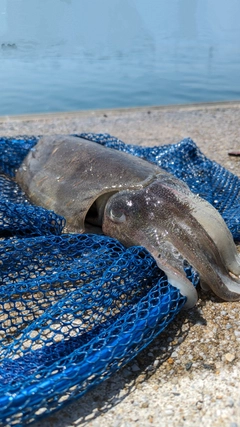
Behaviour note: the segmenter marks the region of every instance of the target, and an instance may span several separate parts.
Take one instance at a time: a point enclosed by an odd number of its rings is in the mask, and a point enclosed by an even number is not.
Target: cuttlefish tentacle
[[[164,271],[167,276],[169,283],[180,291],[182,295],[187,298],[185,305],[185,309],[193,307],[196,303],[198,299],[198,295],[196,290],[191,281],[187,277],[184,270],[184,259],[176,247],[174,247],[172,243],[168,241],[161,241],[160,246],[160,250],[157,255],[156,249],[153,247],[149,247],[148,249],[152,254],[155,258],[160,269]],[[144,238],[144,236],[141,237]]]
[[[240,259],[230,233],[224,221],[218,212],[206,202],[194,195],[184,185],[183,190],[180,184],[168,186],[164,183],[160,183],[156,180],[144,189],[133,191],[127,191],[116,194],[107,202],[102,228],[108,235],[116,237],[126,245],[140,244],[147,248],[154,258],[161,269],[166,272],[170,283],[179,288],[182,294],[188,297],[187,307],[193,306],[196,301],[196,294],[189,285],[189,281],[184,276],[182,257],[198,271],[201,280],[209,286],[217,295],[223,299],[231,301],[240,299],[240,279],[236,277],[231,277],[229,271],[236,275],[240,275]],[[206,225],[207,217],[211,221]],[[141,215],[136,214],[141,211]]]
[[[181,201],[185,201],[190,208],[191,208],[192,214],[203,228],[209,235],[217,247],[220,255],[228,270],[237,276],[240,275],[240,257],[237,251],[231,234],[222,217],[212,205],[197,195],[193,194],[185,183],[181,182]],[[175,189],[175,195],[178,196],[179,190],[179,180],[174,177],[170,180],[168,178],[161,180],[161,184],[165,186],[167,191],[170,187],[174,193]]]
[[[212,239],[215,243],[218,249],[220,255],[228,270],[236,276],[240,275],[240,258],[235,245],[231,234],[228,228],[226,227],[223,219],[212,206],[204,200],[198,197],[197,202],[193,208],[193,215],[202,226]]]
[[[144,246],[152,254],[160,268],[167,274],[169,282],[180,289],[181,293],[187,297],[186,308],[194,305],[197,299],[196,289],[187,278],[184,271],[184,259],[199,273],[202,285],[211,289],[223,300],[240,300],[240,258],[230,232],[220,214],[210,204],[191,192],[186,184],[157,166],[131,155],[101,146],[102,145],[74,137],[54,135],[40,139],[34,149],[30,151],[16,175],[16,179],[32,202],[53,210],[67,219],[67,232],[85,232],[97,229],[119,240],[127,246],[136,245]]]

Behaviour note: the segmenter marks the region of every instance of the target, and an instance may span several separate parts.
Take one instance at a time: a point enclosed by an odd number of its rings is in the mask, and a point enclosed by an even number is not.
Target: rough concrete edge
[[[233,108],[240,109],[240,101],[224,101],[222,102],[196,103],[190,104],[161,105],[151,106],[147,106],[124,108],[120,108],[89,110],[84,110],[64,112],[36,113],[38,114],[8,115],[0,116],[0,123],[11,121],[23,121],[46,120],[50,120],[58,118],[63,118],[65,119],[75,117],[83,117],[91,115],[94,116],[99,116],[105,114],[123,114],[137,112],[143,112],[147,110],[154,111],[170,111],[183,110],[187,111],[196,110],[208,109],[209,110],[218,108],[223,109]]]

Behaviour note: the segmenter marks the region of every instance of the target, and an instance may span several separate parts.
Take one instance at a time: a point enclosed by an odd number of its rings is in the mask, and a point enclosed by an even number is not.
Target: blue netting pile
[[[12,178],[15,171],[31,147],[37,143],[39,137],[19,137],[15,138],[0,138],[0,189],[1,193],[0,208],[0,271],[0,337],[1,343],[0,382],[0,421],[2,425],[18,426],[30,423],[60,407],[75,398],[82,396],[89,388],[105,379],[133,358],[161,332],[183,307],[185,300],[178,290],[169,284],[165,275],[157,267],[153,259],[144,248],[134,247],[127,249],[115,240],[104,236],[87,234],[83,235],[61,234],[66,220],[54,213],[30,204]],[[206,158],[189,138],[177,144],[160,147],[146,148],[128,145],[106,134],[82,134],[77,136],[136,155],[156,163],[186,182],[194,192],[205,198],[220,211],[236,240],[240,241],[240,180],[222,167]],[[186,274],[196,287],[199,275],[186,265]]]

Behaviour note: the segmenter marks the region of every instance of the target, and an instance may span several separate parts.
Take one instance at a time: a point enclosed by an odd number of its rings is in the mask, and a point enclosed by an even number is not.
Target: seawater
[[[123,0],[0,0],[0,115],[109,108],[232,100],[240,100],[240,0]]]

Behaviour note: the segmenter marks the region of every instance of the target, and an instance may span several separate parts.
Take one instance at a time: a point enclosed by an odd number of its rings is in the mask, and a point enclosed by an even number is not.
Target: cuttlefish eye
[[[116,223],[124,223],[126,220],[126,215],[122,212],[113,208],[111,210],[110,208],[109,216],[112,221]]]

